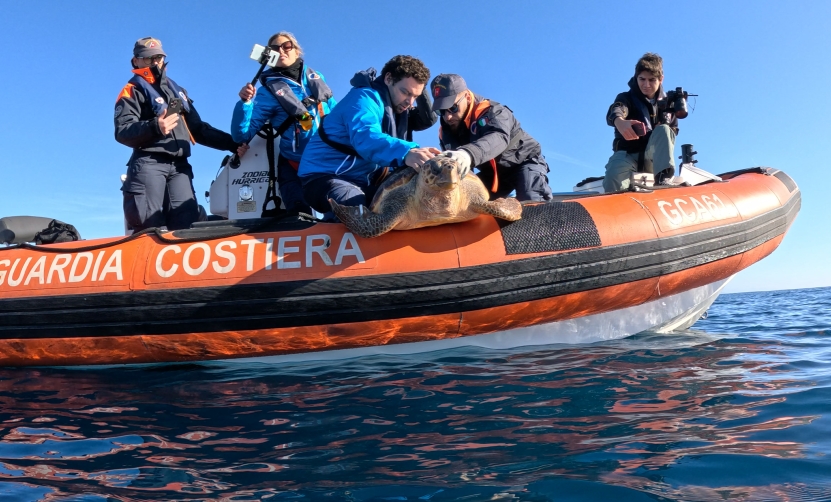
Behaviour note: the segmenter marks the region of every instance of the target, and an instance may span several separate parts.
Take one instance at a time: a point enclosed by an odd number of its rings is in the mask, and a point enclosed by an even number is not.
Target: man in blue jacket
[[[416,168],[440,152],[436,148],[422,147],[410,140],[412,132],[427,129],[435,123],[437,117],[431,110],[431,101],[424,88],[431,74],[420,60],[410,56],[396,56],[387,62],[378,77],[373,69],[356,73],[350,82],[353,87],[325,119],[306,147],[298,172],[302,182],[305,200],[318,212],[325,213],[330,211],[329,198],[345,206],[369,205],[378,182],[387,171],[406,166]]]

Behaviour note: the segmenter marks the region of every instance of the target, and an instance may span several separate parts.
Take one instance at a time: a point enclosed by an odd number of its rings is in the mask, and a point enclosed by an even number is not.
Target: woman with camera
[[[280,138],[280,151],[277,161],[277,179],[282,200],[287,210],[311,213],[309,205],[304,201],[301,183],[297,175],[297,168],[306,145],[319,126],[321,120],[337,103],[324,78],[305,64],[302,49],[293,34],[286,32],[278,32],[269,39],[268,48],[280,55],[275,66],[262,73],[259,79],[261,86],[257,91],[249,82],[238,92],[241,99],[236,105],[232,117],[231,134],[235,141],[249,142],[268,120]]]

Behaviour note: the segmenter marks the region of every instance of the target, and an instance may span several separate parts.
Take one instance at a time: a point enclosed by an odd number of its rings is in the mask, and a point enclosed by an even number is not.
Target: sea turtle
[[[481,180],[470,172],[461,180],[457,162],[446,156],[437,156],[416,169],[404,167],[395,170],[379,187],[369,209],[362,206],[342,206],[330,199],[330,204],[338,218],[355,234],[366,238],[379,236],[391,230],[404,230],[470,220],[481,214],[489,214],[495,217],[511,221],[521,219],[522,206],[514,197],[488,201],[488,192]]]

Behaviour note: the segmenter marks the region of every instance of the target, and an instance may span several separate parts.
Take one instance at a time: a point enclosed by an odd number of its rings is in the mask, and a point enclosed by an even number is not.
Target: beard
[[[449,123],[445,122],[449,128],[451,132],[456,133],[459,131],[463,122],[460,119],[459,121],[457,121],[453,124]]]
[[[410,103],[408,102],[405,102],[398,104],[395,106],[395,110],[396,114],[400,114],[409,109],[410,107]]]

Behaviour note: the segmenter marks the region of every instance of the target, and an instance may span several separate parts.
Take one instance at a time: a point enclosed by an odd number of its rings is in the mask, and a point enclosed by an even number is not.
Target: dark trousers
[[[291,164],[289,160],[279,154],[277,164],[277,178],[279,187],[280,195],[286,209],[290,211],[298,211],[303,213],[310,214],[311,210],[309,206],[304,199],[303,189],[301,181],[296,170]]]
[[[146,155],[131,158],[128,164],[127,177],[122,187],[123,195],[123,207],[125,219],[134,232],[147,228],[165,226],[170,230],[185,229],[198,220],[199,212],[192,183],[193,175],[191,165],[184,159],[171,162],[171,158],[166,156]]]
[[[543,201],[552,199],[552,193],[547,180],[548,166],[544,159],[540,158],[527,159],[523,164],[509,166],[497,165],[498,185],[495,193],[491,191],[493,180],[493,171],[489,163],[482,166],[478,175],[485,185],[491,196],[491,200],[508,196],[512,191],[516,190],[516,198],[520,201]]]
[[[330,213],[331,209],[328,200],[332,199],[342,205],[347,206],[369,206],[377,188],[373,185],[367,186],[359,186],[353,182],[341,179],[334,175],[324,175],[315,177],[308,177],[303,180],[303,191],[305,199],[315,210],[321,213]]]

